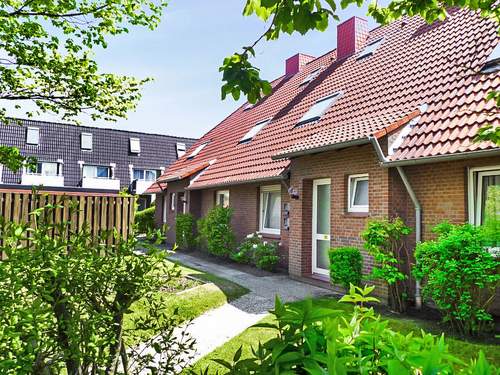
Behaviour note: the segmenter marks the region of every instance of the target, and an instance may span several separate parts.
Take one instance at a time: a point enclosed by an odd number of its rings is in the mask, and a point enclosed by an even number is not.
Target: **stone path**
[[[204,271],[232,281],[250,290],[250,292],[236,300],[208,312],[193,320],[188,330],[196,340],[196,351],[193,363],[203,356],[209,353],[263,318],[274,306],[275,296],[279,295],[283,302],[290,302],[310,297],[319,297],[333,294],[330,290],[299,282],[291,279],[286,275],[264,273],[260,276],[236,269],[227,264],[219,264],[211,260],[203,259],[184,253],[174,253],[168,258],[190,267]]]

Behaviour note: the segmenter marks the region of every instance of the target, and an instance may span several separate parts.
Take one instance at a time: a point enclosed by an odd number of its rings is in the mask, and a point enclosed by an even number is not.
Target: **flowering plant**
[[[258,232],[247,235],[245,240],[241,243],[236,252],[229,257],[237,262],[247,264],[252,264],[261,269],[272,271],[274,270],[279,260],[278,251],[278,244],[274,242],[269,242],[264,240],[262,235]]]

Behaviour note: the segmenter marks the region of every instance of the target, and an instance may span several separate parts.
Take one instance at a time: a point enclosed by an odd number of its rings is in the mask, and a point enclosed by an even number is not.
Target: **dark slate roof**
[[[63,171],[66,186],[73,187],[80,185],[81,177],[80,167],[77,161],[83,161],[87,164],[102,165],[116,164],[115,177],[119,179],[122,187],[130,185],[130,174],[129,163],[136,168],[154,169],[158,170],[171,164],[177,159],[176,143],[186,143],[186,150],[196,141],[195,139],[165,135],[136,132],[123,130],[30,120],[19,120],[8,125],[0,123],[0,145],[14,146],[20,149],[21,153],[28,156],[35,156],[41,161],[56,161],[62,158],[64,164]],[[38,146],[26,144],[26,128],[30,126],[40,128],[40,141]],[[4,168],[2,176],[2,184],[15,184],[20,182],[21,172],[15,174]],[[93,151],[86,151],[81,149],[80,133],[93,133]],[[141,143],[141,151],[139,155],[130,153],[129,138],[139,138]]]

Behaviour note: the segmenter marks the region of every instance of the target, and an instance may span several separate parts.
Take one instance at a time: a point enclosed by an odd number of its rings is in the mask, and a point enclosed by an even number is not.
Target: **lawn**
[[[171,281],[155,294],[153,298],[161,300],[165,307],[165,311],[169,316],[177,309],[178,315],[183,321],[195,318],[207,311],[218,307],[224,304],[240,297],[248,292],[248,289],[230,281],[202,271],[179,264],[176,264],[180,267],[181,278]],[[143,300],[140,300],[130,308],[133,312],[125,316],[124,328],[127,330],[133,329],[133,317],[145,314],[146,307]],[[170,261],[166,260],[163,267],[173,267],[174,263]],[[143,334],[142,339],[148,338],[153,332]],[[162,276],[161,266],[158,271],[158,277]]]
[[[217,370],[221,374],[225,373],[224,367],[213,361],[213,359],[223,359],[231,363],[234,354],[241,346],[243,347],[242,358],[247,358],[251,355],[250,346],[258,344],[259,341],[264,342],[276,336],[276,331],[268,328],[253,328],[251,327],[243,332],[201,359],[192,366],[196,374],[201,369],[205,369],[208,365],[210,368],[209,374],[215,374]],[[449,347],[450,352],[454,354],[459,358],[467,362],[476,357],[482,349],[490,363],[500,364],[500,346],[493,344],[487,344],[465,340],[447,336],[446,341]],[[406,318],[396,318],[393,316],[387,318],[389,320],[391,328],[402,333],[408,333],[412,332],[419,334],[421,329],[439,335],[441,331],[437,323]],[[336,309],[341,309],[347,312],[353,308],[350,305],[341,303],[332,298],[316,299],[315,304]],[[260,322],[272,323],[274,319],[273,315],[268,315]]]

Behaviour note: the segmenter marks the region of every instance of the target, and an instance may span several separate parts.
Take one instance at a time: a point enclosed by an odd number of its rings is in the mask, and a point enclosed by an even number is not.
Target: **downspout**
[[[415,212],[415,230],[416,244],[421,243],[421,215],[422,211],[421,206],[403,168],[404,167],[398,166],[396,168],[398,172],[414,206]],[[381,148],[377,138],[370,136],[369,139],[371,142],[382,165],[388,162]],[[421,290],[420,281],[416,279],[415,284],[415,304],[416,308],[420,310],[422,306]]]

